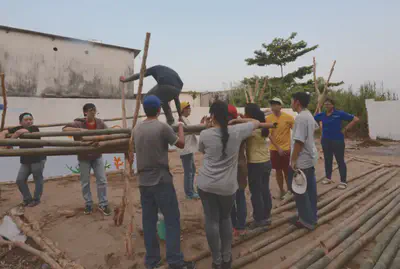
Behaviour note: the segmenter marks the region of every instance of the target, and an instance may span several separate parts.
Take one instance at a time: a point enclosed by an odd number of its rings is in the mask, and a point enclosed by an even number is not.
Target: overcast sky
[[[367,1],[363,0],[309,1],[230,0],[174,1],[137,1],[127,0],[111,1],[101,0],[37,1],[25,0],[15,1],[2,1],[0,24],[83,39],[95,39],[107,43],[142,49],[146,32],[152,33],[147,67],[157,64],[168,65],[178,72],[185,84],[183,89],[203,91],[223,89],[247,76],[258,75],[279,76],[279,68],[247,66],[243,59],[253,56],[253,51],[260,48],[263,42],[267,43],[276,37],[287,37],[292,32],[298,32],[297,40],[303,39],[310,45],[320,45],[317,50],[308,54],[286,68],[287,73],[299,66],[312,64],[312,56],[316,56],[318,64],[317,71],[318,76],[327,76],[333,60],[338,60],[332,81],[345,81],[347,87],[351,84],[355,90],[361,84],[367,81],[373,81],[400,94],[400,0]],[[155,84],[149,77],[145,82],[145,91]],[[141,56],[136,60],[136,67],[140,66]]]

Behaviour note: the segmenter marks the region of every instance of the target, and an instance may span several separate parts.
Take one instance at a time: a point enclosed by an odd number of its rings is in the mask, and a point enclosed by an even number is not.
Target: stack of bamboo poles
[[[0,245],[6,245],[10,247],[18,247],[38,257],[55,269],[84,269],[84,267],[74,262],[68,258],[66,256],[53,242],[42,234],[40,230],[35,229],[31,223],[23,213],[17,208],[12,208],[8,214],[12,219],[17,226],[23,233],[31,238],[41,249],[41,250],[36,249],[24,243],[20,242],[6,241],[0,237]]]
[[[386,165],[379,163],[374,163],[376,166],[347,180],[352,181],[361,178],[364,183],[348,189],[344,192],[340,192],[325,199],[324,199],[317,204],[319,210],[319,216],[325,215],[338,206],[346,199],[360,191],[362,191],[373,183],[380,179],[373,187],[358,197],[357,201],[361,201],[366,198],[374,191],[378,189],[395,175],[393,172],[388,178],[381,178],[390,172],[390,170],[384,170],[372,177],[363,179],[370,174],[386,167]],[[288,222],[297,215],[294,213],[272,221],[272,224],[267,228],[260,228],[249,232],[239,238],[235,239],[232,245],[235,247],[260,235],[275,228],[280,227]],[[278,234],[266,239],[263,243],[265,246],[278,240],[277,244],[272,245],[272,248],[278,248],[304,235],[305,234],[294,233],[293,235],[289,234],[296,230],[294,226],[289,228]],[[354,204],[349,204],[336,210],[334,214],[330,214],[327,217],[331,219],[350,209]],[[257,258],[251,258],[244,263],[245,264],[249,263],[273,250],[267,248],[266,253],[254,251],[263,244],[258,244],[250,250],[256,252]],[[211,254],[207,249],[190,258],[191,261],[199,261],[207,257]],[[337,187],[333,185],[318,195],[321,197]],[[272,215],[282,212],[279,208],[272,210]],[[325,217],[319,220],[319,224],[328,221]],[[242,256],[247,254],[251,251],[241,252]],[[287,236],[284,240],[279,241],[280,238]],[[285,209],[289,210],[294,204],[289,207]]]
[[[26,133],[22,134],[20,139],[6,139],[0,140],[0,147],[9,146],[13,147],[16,146],[32,147],[33,148],[13,149],[0,149],[0,157],[23,156],[37,156],[41,155],[48,156],[73,155],[84,153],[128,153],[128,149],[132,130],[125,128],[119,129],[90,130],[84,131],[48,132]],[[183,126],[186,133],[198,133],[205,129],[205,125],[192,125],[190,126]],[[52,140],[45,140],[33,139],[31,138],[52,137],[61,137],[72,136],[80,141]],[[177,126],[173,126],[174,130],[177,130]]]

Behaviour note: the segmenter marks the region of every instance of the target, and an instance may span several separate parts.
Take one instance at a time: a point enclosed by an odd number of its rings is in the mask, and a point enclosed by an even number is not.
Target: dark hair
[[[148,107],[144,107],[144,111],[147,117],[156,117],[159,112],[160,107],[155,107],[152,106]]]
[[[22,122],[23,117],[27,115],[31,116],[33,119],[33,115],[32,114],[28,112],[25,112],[19,115],[19,122]]]
[[[265,117],[265,115],[257,104],[253,103],[247,103],[245,107],[245,114],[251,118],[259,121],[260,122],[266,122]],[[269,134],[269,130],[268,128],[264,128],[261,130],[261,134],[263,137],[267,137]]]
[[[303,108],[307,108],[310,101],[310,94],[305,92],[297,92],[293,94],[292,95],[292,99],[295,101],[299,101],[301,105]]]
[[[228,105],[225,103],[221,101],[217,100],[211,106],[209,112],[212,116],[214,116],[216,120],[220,126],[221,133],[222,135],[221,139],[223,146],[221,159],[226,157],[227,156],[226,152],[227,144],[229,138],[228,127],[228,119],[229,115],[228,110]]]
[[[327,102],[331,103],[334,107],[335,106],[335,102],[332,98],[328,97],[327,97],[324,102],[324,103]]]
[[[93,109],[97,108],[96,107],[93,103],[86,103],[83,107],[83,112],[84,114],[90,110]]]

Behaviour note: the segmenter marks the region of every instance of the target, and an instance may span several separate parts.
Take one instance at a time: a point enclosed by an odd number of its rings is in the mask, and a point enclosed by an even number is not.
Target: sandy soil
[[[125,247],[124,242],[126,227],[128,221],[126,213],[123,227],[115,227],[111,217],[105,217],[96,211],[91,215],[87,216],[83,214],[83,200],[81,196],[80,182],[72,177],[46,182],[44,193],[41,205],[34,208],[27,208],[25,214],[31,221],[38,222],[44,234],[56,243],[60,249],[64,250],[69,258],[81,264],[87,269],[136,268],[144,268],[143,263],[144,251],[141,220],[141,209],[139,201],[139,193],[135,183],[134,194],[135,199],[134,203],[136,211],[135,220],[136,227],[135,240],[135,257],[129,260],[125,255]],[[170,164],[173,175],[181,212],[182,249],[187,259],[208,248],[205,236],[201,201],[186,200],[183,190],[183,172],[179,156],[175,153],[170,153]],[[248,265],[243,268],[265,268],[274,265],[289,256],[306,243],[316,239],[320,235],[348,217],[367,201],[364,201],[334,220],[297,240],[290,243]],[[356,141],[348,144],[348,153],[383,162],[400,164],[400,144],[386,142],[384,147],[375,147],[364,148],[357,146]],[[42,262],[34,257],[16,249],[9,251],[5,248],[0,248],[0,268],[40,268]],[[21,197],[15,185],[1,185],[0,215],[20,202]],[[123,178],[119,175],[108,176],[109,184],[108,193],[110,204],[113,208],[120,203],[123,191]],[[288,223],[259,236],[234,248],[234,259],[238,256],[239,252],[258,241],[274,234],[288,227]],[[348,177],[356,176],[375,166],[372,164],[353,161],[348,164]],[[347,268],[357,268],[374,244],[370,244],[352,260]],[[273,198],[278,194],[278,188],[273,173],[270,182]],[[198,268],[210,268],[211,258],[207,258],[198,262]],[[400,178],[396,176],[371,197],[379,194]],[[77,211],[75,216],[67,218],[61,214],[66,210]],[[323,164],[321,159],[317,169],[317,178],[323,176]],[[294,212],[290,210],[273,216],[273,220]],[[358,184],[367,178],[374,174],[354,181],[349,186]],[[201,154],[196,154],[196,164],[199,168],[201,162]],[[326,194],[322,199],[341,191],[335,189]],[[92,191],[96,202],[95,183],[93,178],[92,185]],[[248,199],[249,218],[251,220],[251,204]],[[161,242],[163,256],[165,256],[165,243]],[[324,190],[325,186],[318,183],[318,191]],[[355,196],[347,199],[344,204],[351,203]],[[334,179],[338,180],[338,174],[337,169],[334,173]],[[273,202],[276,206],[280,202],[274,198]],[[31,245],[37,248],[32,241],[27,241]]]

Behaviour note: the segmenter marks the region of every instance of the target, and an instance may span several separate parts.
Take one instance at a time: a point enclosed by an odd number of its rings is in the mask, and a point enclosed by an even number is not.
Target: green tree
[[[271,43],[267,44],[263,43],[262,46],[264,50],[258,50],[254,51],[255,57],[251,58],[245,59],[248,65],[268,66],[273,65],[279,66],[281,70],[281,78],[284,79],[284,66],[297,60],[297,58],[306,54],[318,48],[318,45],[308,47],[308,44],[303,40],[296,42],[293,41],[298,34],[294,32],[287,39],[281,38],[275,38]],[[291,81],[296,78],[301,79],[305,76],[312,73],[312,65],[309,66],[301,67],[298,70],[287,75],[285,80],[289,80]]]

